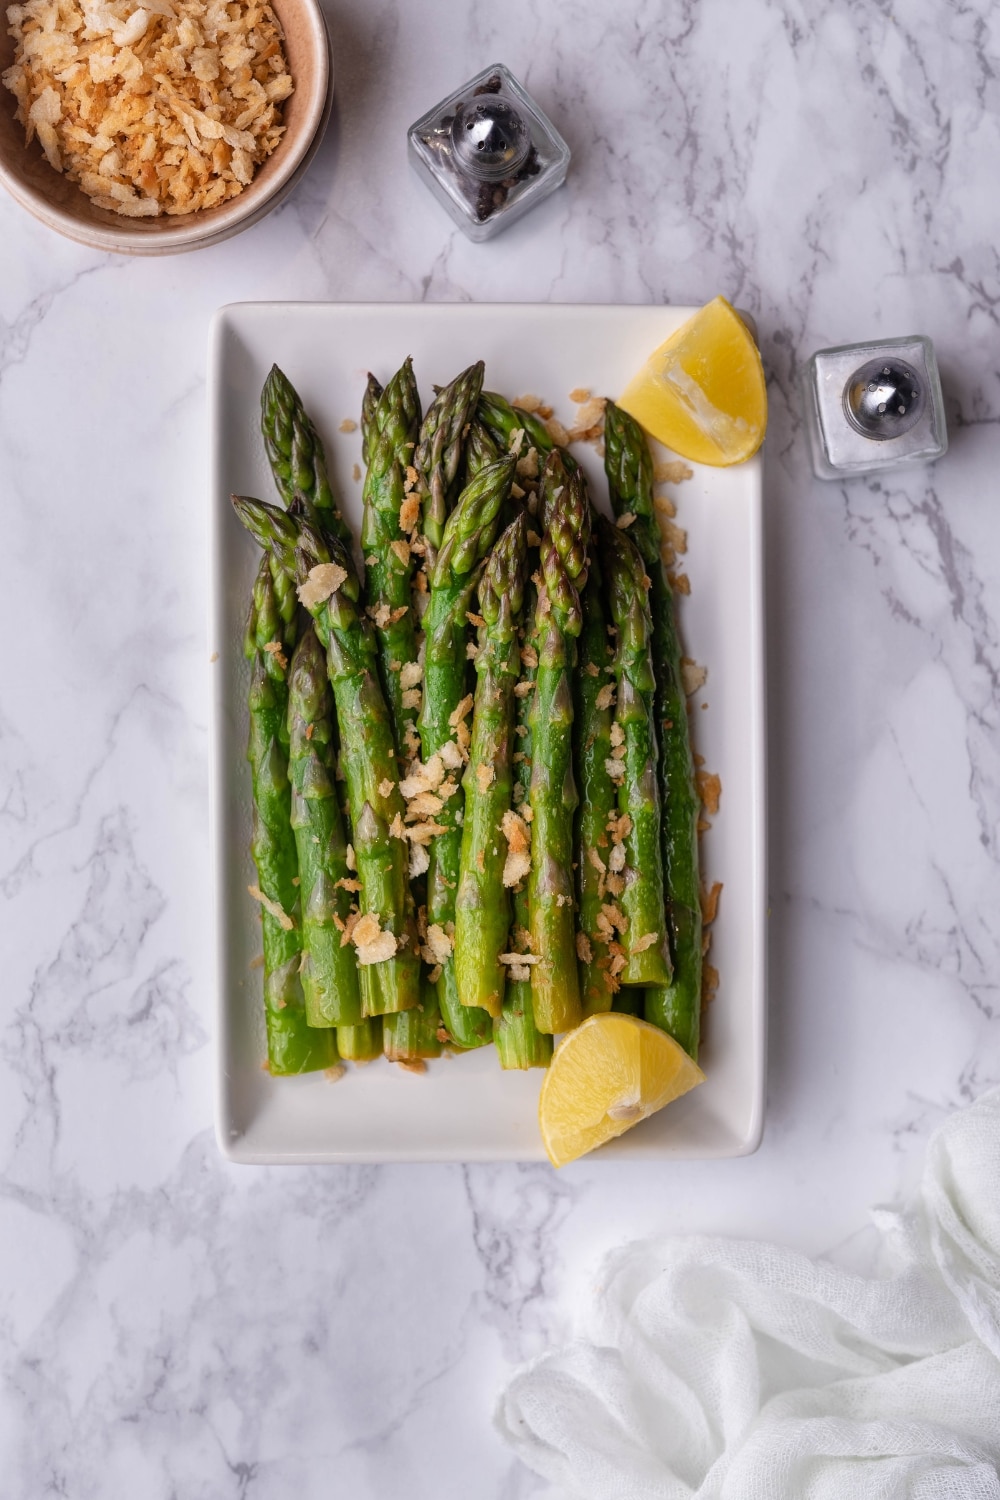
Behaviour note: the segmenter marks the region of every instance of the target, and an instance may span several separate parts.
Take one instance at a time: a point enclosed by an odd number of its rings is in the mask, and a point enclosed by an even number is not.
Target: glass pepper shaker
[[[939,373],[932,341],[922,335],[820,350],[808,361],[803,378],[804,411],[814,472],[819,479],[837,479],[929,463],[945,454],[948,440]]]
[[[480,242],[498,233],[559,187],[565,178],[570,158],[569,147],[543,112],[503,64],[493,64],[424,115],[408,130],[408,153],[412,165],[458,225],[472,239]]]

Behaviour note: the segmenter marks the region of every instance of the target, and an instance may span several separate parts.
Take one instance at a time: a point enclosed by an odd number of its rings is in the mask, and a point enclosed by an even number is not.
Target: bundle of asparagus
[[[249,755],[253,775],[255,894],[262,908],[268,1064],[274,1074],[308,1071],[379,1054],[416,1068],[447,1046],[467,1050],[494,1041],[503,1068],[546,1067],[554,1035],[612,1007],[643,1015],[697,1055],[702,949],[696,794],[674,605],[660,553],[649,452],[636,422],[609,402],[605,408],[606,470],[615,525],[594,509],[583,471],[538,418],[483,390],[481,362],[438,390],[424,418],[409,358],[384,387],[370,375],[362,406],[364,582],[355,564],[352,536],[334,496],[319,435],[287,377],[275,366],[262,391],[262,432],[281,506],[234,495],[238,517],[264,549],[244,641],[251,666]]]

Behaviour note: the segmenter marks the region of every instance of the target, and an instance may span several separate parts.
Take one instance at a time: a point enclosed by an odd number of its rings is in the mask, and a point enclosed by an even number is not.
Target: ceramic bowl
[[[110,252],[143,255],[176,253],[215,244],[258,222],[284,199],[304,174],[324,135],[332,106],[333,62],[325,21],[317,0],[271,0],[285,34],[286,59],[296,88],[285,104],[285,132],[279,144],[242,193],[218,207],[186,215],[140,220],[126,219],[94,205],[79,188],[49,166],[37,140],[26,147],[23,127],[14,117],[16,101],[12,93],[0,86],[0,180],[14,198],[42,223],[79,243]],[[4,24],[0,29],[0,73],[12,64],[15,45]]]

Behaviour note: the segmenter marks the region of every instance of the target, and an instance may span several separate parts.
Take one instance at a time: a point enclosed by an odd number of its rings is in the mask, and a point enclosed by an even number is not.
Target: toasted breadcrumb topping
[[[24,125],[28,144],[37,136],[50,165],[76,183],[97,206],[131,219],[184,214],[214,207],[239,194],[283,137],[282,104],[293,92],[279,23],[267,0],[69,0],[26,0],[7,9],[16,58],[1,80],[17,99],[16,118]]]
[[[438,963],[443,965],[451,956],[454,946],[453,938],[440,924],[432,924],[428,926],[425,948],[423,955],[428,963]]]
[[[530,846],[532,841],[527,820],[512,809],[508,809],[503,816],[501,827],[508,846],[508,850],[502,879],[505,887],[513,887],[529,874],[531,867]]]
[[[699,770],[696,774],[695,779],[701,801],[705,812],[710,816],[715,816],[719,809],[721,794],[721,780],[718,774]]]
[[[310,569],[306,581],[297,586],[297,594],[300,601],[305,607],[311,609],[324,602],[334,594],[346,580],[348,575],[345,569],[337,563],[326,563],[317,565]]]
[[[681,666],[682,682],[686,696],[691,696],[699,690],[707,680],[708,673],[706,668],[696,663],[689,658],[683,658]]]
[[[358,964],[364,966],[385,961],[393,957],[397,950],[397,940],[392,932],[382,930],[375,914],[369,913],[361,917],[353,927],[352,938],[355,945]]]
[[[541,399],[536,395],[528,393],[517,397],[513,403],[515,408],[530,414],[536,414],[544,418],[552,415],[552,408],[545,406]]]
[[[447,831],[445,825],[429,821],[414,824],[406,829],[407,836],[413,844],[424,845],[428,844],[432,838]]]
[[[277,665],[284,670],[288,668],[288,661],[283,649],[282,643],[278,641],[271,641],[264,644],[262,649],[272,656]]]
[[[715,882],[710,889],[701,891],[701,903],[703,926],[708,927],[716,920],[719,901],[723,887],[721,882]]]
[[[416,528],[419,521],[420,511],[420,498],[418,494],[407,493],[400,507],[399,518],[400,529],[408,534],[412,533]]]
[[[472,710],[474,702],[473,694],[469,693],[463,698],[449,717],[448,723],[450,727],[457,728]]]
[[[450,770],[457,770],[463,765],[463,757],[459,745],[454,741],[446,741],[442,746],[438,754],[443,765]]]
[[[251,885],[247,887],[249,895],[262,906],[278,923],[283,930],[290,931],[294,929],[295,924],[293,920],[283,909],[280,903],[269,898],[255,885]]]
[[[679,483],[693,477],[693,471],[682,459],[657,461],[654,465],[654,480],[659,483]]]

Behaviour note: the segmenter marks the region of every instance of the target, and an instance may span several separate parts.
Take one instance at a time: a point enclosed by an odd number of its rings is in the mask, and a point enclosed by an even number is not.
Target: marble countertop
[[[867,1208],[907,1190],[935,1122],[1000,1078],[1000,735],[1000,518],[994,498],[1000,453],[995,165],[998,149],[997,15],[984,0],[956,7],[705,3],[508,2],[464,16],[441,1],[329,0],[338,84],[333,125],[307,180],[276,214],[233,242],[186,257],[116,259],[58,240],[5,198],[0,204],[0,445],[7,636],[0,672],[0,1007],[0,1441],[8,1500],[142,1495],[143,1500],[473,1495],[514,1500],[546,1490],[495,1439],[490,1414],[513,1365],[567,1335],[605,1249],[629,1236],[694,1231],[780,1238],[811,1253],[847,1254],[864,1242]],[[766,1137],[755,1157],[718,1163],[623,1165],[255,1169],[224,1164],[212,1135],[212,978],[207,813],[207,329],[214,308],[237,299],[704,301],[720,290],[756,316],[769,377],[771,423],[765,458],[770,766],[770,1053]],[[521,76],[567,136],[575,157],[565,189],[502,237],[478,248],[463,239],[405,165],[405,126],[459,81],[499,57]],[[935,340],[945,385],[952,448],[936,468],[847,485],[815,483],[808,469],[796,387],[806,357],[823,345],[918,332]]]

